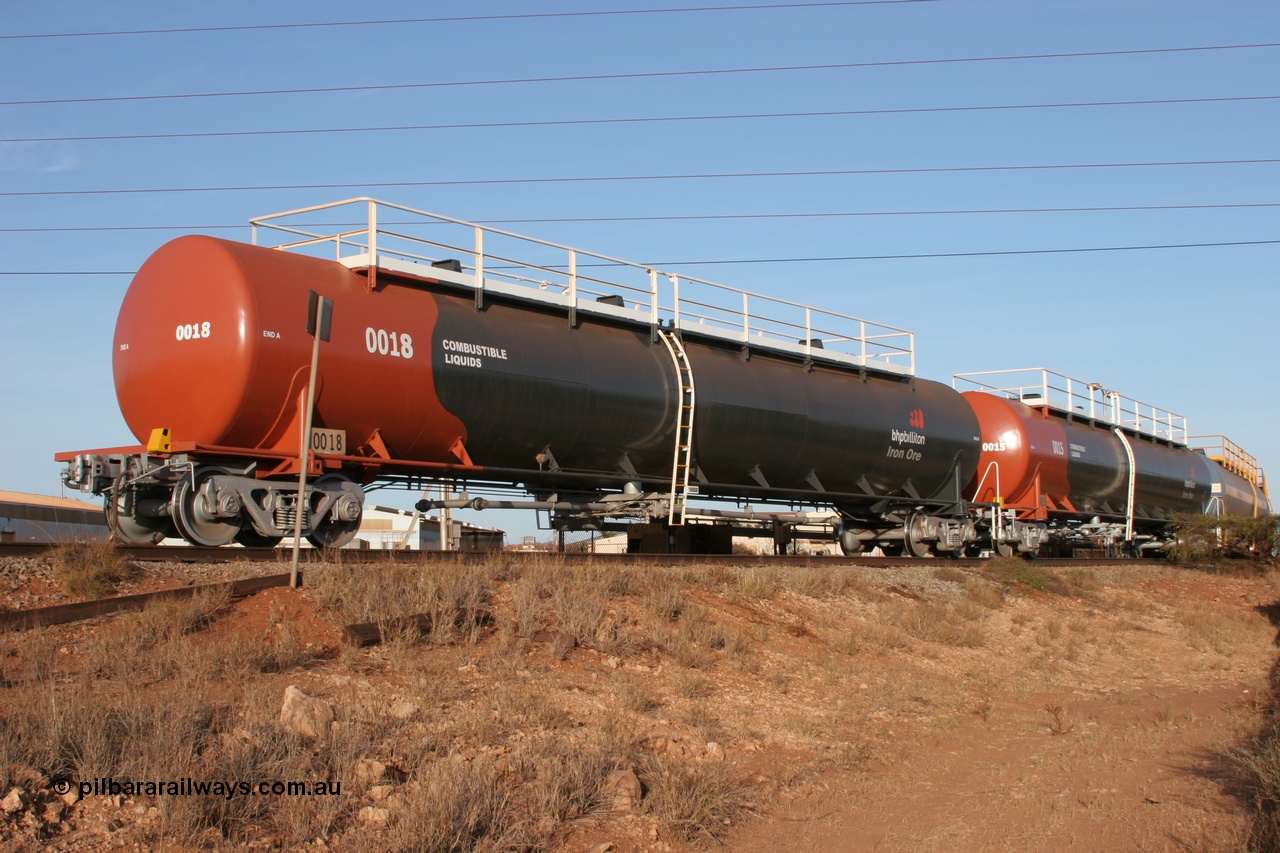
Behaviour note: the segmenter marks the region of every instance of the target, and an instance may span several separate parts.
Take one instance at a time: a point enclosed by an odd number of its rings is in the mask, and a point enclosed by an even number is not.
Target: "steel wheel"
[[[357,507],[354,518],[342,519],[335,518],[335,512],[331,512],[306,535],[306,539],[316,548],[340,548],[352,541],[359,530],[362,518],[362,507]],[[342,492],[344,484],[351,481],[346,477],[338,474],[330,474],[320,477],[314,484],[316,488],[325,491]]]
[[[182,478],[174,491],[171,504],[171,515],[179,533],[191,544],[206,547],[217,547],[230,543],[242,531],[243,521],[239,513],[233,517],[219,517],[210,502],[211,490],[208,486],[209,478],[228,473],[220,468],[207,467],[198,469]]]
[[[115,487],[104,496],[104,511],[112,539],[126,546],[146,546],[158,544],[163,539],[174,534],[173,526],[167,517],[151,517],[136,518],[129,514],[128,501],[122,485],[126,475],[121,475],[116,481]]]
[[[923,540],[924,522],[920,515],[912,513],[904,526],[906,555],[916,558],[923,558],[929,556],[931,552],[931,544]]]
[[[863,553],[866,549],[865,543],[857,538],[856,533],[852,530],[847,530],[842,528],[837,537],[837,542],[842,553],[847,556],[851,556]]]

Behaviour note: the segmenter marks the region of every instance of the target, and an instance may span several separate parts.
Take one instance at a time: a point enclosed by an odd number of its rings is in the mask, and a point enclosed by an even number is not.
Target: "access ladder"
[[[695,400],[695,390],[692,370],[679,335],[673,330],[661,329],[660,335],[674,361],[679,389],[677,404],[677,421],[669,504],[668,523],[673,526],[682,526],[685,522],[692,458],[692,441]]]

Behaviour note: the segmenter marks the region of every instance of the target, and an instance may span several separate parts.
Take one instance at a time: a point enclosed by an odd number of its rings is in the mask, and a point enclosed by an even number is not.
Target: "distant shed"
[[[357,538],[347,547],[378,550],[386,549],[441,550],[441,519],[436,516],[428,516],[406,510],[366,504]],[[481,527],[453,520],[448,526],[448,550],[475,551],[502,551],[505,540],[505,531]]]
[[[59,542],[73,539],[92,540],[105,540],[109,535],[102,506],[71,499],[7,491],[0,491],[0,542],[36,543]]]

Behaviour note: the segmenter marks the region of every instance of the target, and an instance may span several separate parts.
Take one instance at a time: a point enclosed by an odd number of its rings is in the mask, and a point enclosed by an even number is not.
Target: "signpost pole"
[[[299,568],[300,544],[304,518],[308,504],[306,497],[306,479],[308,470],[319,354],[321,339],[328,341],[332,308],[332,301],[312,291],[310,295],[307,326],[308,333],[313,336],[313,343],[304,420],[300,442],[300,465],[290,579],[290,588],[300,587]]]

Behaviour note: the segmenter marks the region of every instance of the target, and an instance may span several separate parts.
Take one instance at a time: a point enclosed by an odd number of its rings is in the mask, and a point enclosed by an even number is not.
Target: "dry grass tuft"
[[[944,566],[934,570],[933,575],[936,579],[949,582],[965,585],[969,579],[969,575],[963,571],[950,566]]]
[[[457,762],[443,761],[426,766],[418,776],[418,784],[411,789],[405,806],[397,811],[386,832],[378,835],[367,834],[357,849],[386,851],[393,853],[416,851],[452,851],[533,849],[537,839],[533,828],[525,821],[510,786],[491,762]]]
[[[837,653],[851,656],[863,653],[880,653],[908,648],[910,642],[907,633],[897,626],[878,621],[854,622],[844,626],[828,640],[828,648]]]
[[[1004,593],[998,586],[976,577],[967,577],[963,584],[968,600],[981,607],[991,610],[999,609],[1004,603]]]
[[[1097,587],[1091,576],[1083,570],[1075,569],[1059,572],[1037,566],[1034,561],[1019,557],[996,557],[986,561],[981,572],[991,580],[1013,587],[1018,587],[1056,595],[1082,597]]]
[[[389,629],[399,627],[403,632],[410,616],[429,616],[428,634],[423,639],[436,644],[477,643],[488,617],[489,585],[496,573],[506,570],[506,564],[499,560],[485,563],[453,563],[412,565],[389,562],[381,566],[364,566],[335,563],[308,573],[308,583],[316,600],[347,624],[376,623]],[[417,638],[410,633],[401,639],[413,643]]]
[[[1246,737],[1243,744],[1225,755],[1226,761],[1243,775],[1243,785],[1252,811],[1251,820],[1246,839],[1240,849],[1269,853],[1280,850],[1280,658],[1273,663],[1269,680],[1269,688],[1262,709],[1262,718],[1256,729]],[[1277,585],[1278,578],[1273,575],[1272,584]]]
[[[648,791],[644,804],[648,813],[657,817],[666,829],[685,842],[718,841],[727,833],[733,822],[743,814],[738,788],[720,764],[686,764],[665,754],[646,756],[641,765],[640,776]]]
[[[53,566],[53,579],[71,594],[84,598],[100,598],[114,591],[120,582],[137,577],[140,571],[111,543],[103,541],[71,541],[62,544],[49,553]]]
[[[624,677],[619,679],[615,692],[619,704],[625,709],[637,713],[644,714],[659,709],[662,704],[649,687],[642,681],[633,677]]]
[[[749,600],[767,600],[773,598],[779,587],[779,581],[777,573],[770,569],[758,568],[754,567],[738,573],[736,585],[731,591],[734,597]]]
[[[805,567],[779,573],[778,585],[799,595],[820,599],[826,599],[849,594],[860,595],[867,592],[870,588],[857,569],[839,566],[805,566]]]
[[[985,645],[986,637],[982,628],[951,605],[937,602],[906,602],[894,601],[881,608],[884,621],[916,639],[926,642],[950,646],[976,648]]]
[[[1221,612],[1210,610],[1203,604],[1198,603],[1194,607],[1177,609],[1175,617],[1186,630],[1191,647],[1202,651],[1208,649],[1223,655],[1232,655],[1242,648],[1266,641],[1271,631],[1265,620],[1260,617],[1233,612]]]
[[[643,601],[651,613],[658,618],[665,621],[674,621],[682,615],[690,603],[687,593],[669,576],[654,573],[649,575],[649,580],[642,595]]]

